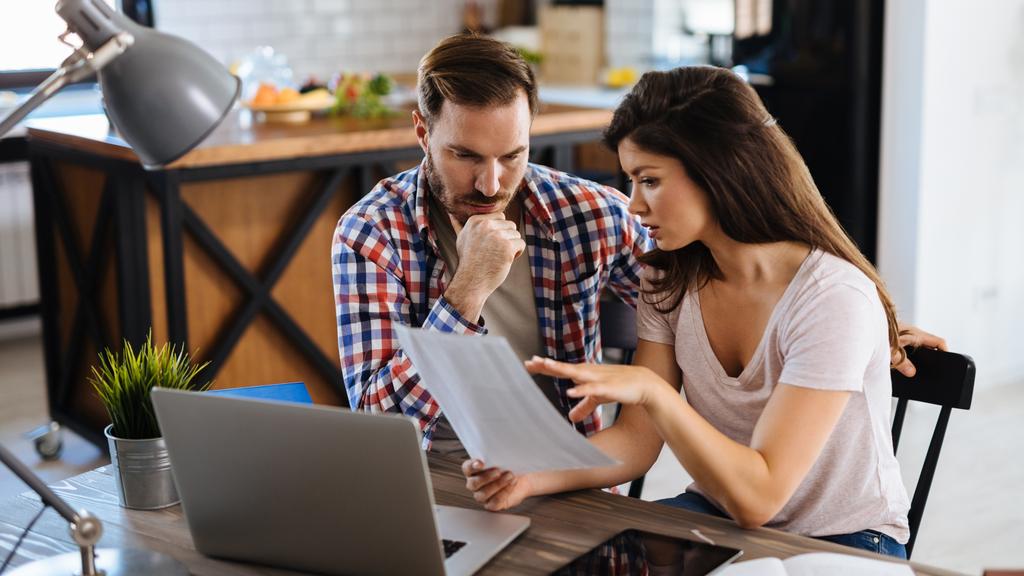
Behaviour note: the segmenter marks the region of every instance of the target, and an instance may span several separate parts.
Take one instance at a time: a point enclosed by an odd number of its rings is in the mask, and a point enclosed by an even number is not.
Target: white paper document
[[[420,374],[423,385],[437,402],[471,457],[481,459],[489,466],[496,466],[519,474],[543,470],[570,469],[610,466],[618,463],[590,444],[546,398],[504,338],[496,336],[457,335],[397,326],[396,331],[402,348]]]
[[[734,564],[721,571],[721,576],[816,576],[820,575],[837,576],[913,576],[914,572],[909,565],[905,564],[843,554],[829,553],[808,553],[781,560],[777,558],[762,558]]]

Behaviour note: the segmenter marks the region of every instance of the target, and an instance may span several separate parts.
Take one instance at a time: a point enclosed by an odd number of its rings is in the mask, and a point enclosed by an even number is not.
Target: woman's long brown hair
[[[830,253],[853,264],[874,282],[887,317],[890,347],[899,360],[903,358],[894,304],[877,272],[840,225],[819,192],[795,146],[764,107],[754,90],[734,73],[724,69],[700,66],[646,73],[618,107],[604,135],[605,142],[614,152],[625,137],[648,152],[679,159],[691,179],[707,193],[713,212],[725,234],[743,243],[800,242]],[[642,258],[645,263],[663,272],[642,296],[662,313],[677,308],[688,290],[698,290],[711,280],[722,276],[707,246],[697,242],[673,251],[652,250]]]

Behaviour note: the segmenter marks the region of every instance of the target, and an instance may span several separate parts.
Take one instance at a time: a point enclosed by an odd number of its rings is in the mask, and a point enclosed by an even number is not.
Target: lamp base
[[[96,550],[96,568],[107,576],[149,575],[154,576],[188,576],[189,572],[185,566],[169,556],[154,551],[131,549],[102,548]],[[80,552],[76,551],[57,556],[46,558],[21,566],[9,573],[10,576],[80,576],[82,571],[82,558]]]

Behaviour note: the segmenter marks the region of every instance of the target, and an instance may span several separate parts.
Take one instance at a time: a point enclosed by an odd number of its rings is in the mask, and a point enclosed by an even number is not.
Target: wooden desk
[[[514,511],[532,518],[530,529],[487,564],[480,574],[548,574],[625,528],[635,528],[692,538],[694,529],[719,544],[744,550],[744,560],[767,556],[784,557],[814,551],[829,551],[873,557],[877,555],[829,543],[767,529],[741,530],[730,521],[594,490],[588,490],[558,496],[531,499]],[[180,506],[154,512],[125,510],[118,505],[113,479],[106,467],[69,479],[53,488],[75,508],[85,508],[102,519],[105,531],[99,547],[148,548],[168,554],[183,562],[196,575],[286,575],[295,572],[210,559],[195,552]],[[54,511],[47,511],[27,538],[12,564],[16,566],[32,560],[74,550],[66,525]],[[430,456],[430,463],[436,503],[475,508],[479,507],[466,490],[456,462]],[[0,555],[5,555],[17,535],[42,506],[34,494],[26,493],[0,506]],[[918,575],[946,575],[952,572],[911,563]]]

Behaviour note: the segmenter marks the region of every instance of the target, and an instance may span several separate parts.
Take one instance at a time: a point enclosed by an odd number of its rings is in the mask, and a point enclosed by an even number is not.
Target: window
[[[0,18],[4,23],[0,39],[0,88],[33,86],[41,81],[63,62],[72,52],[71,48],[59,41],[58,37],[66,28],[66,24],[55,12],[56,0],[24,0],[5,2],[0,12]],[[111,6],[122,4],[126,14],[143,23],[150,18],[149,9],[149,0],[140,0],[117,2],[113,0],[100,0]],[[136,15],[145,14],[145,18],[140,20]]]

